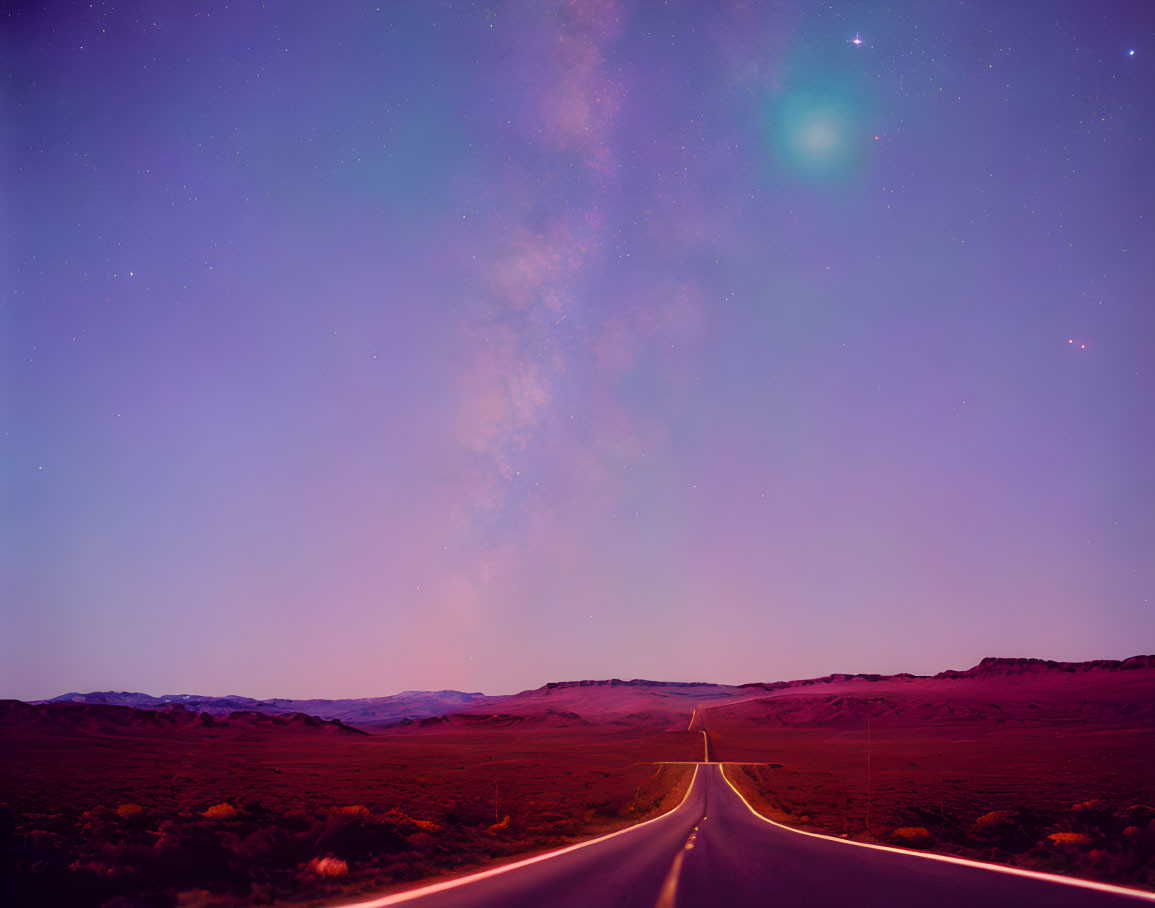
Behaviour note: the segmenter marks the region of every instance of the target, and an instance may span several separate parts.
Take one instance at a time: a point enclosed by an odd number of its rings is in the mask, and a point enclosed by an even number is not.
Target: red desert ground
[[[1062,664],[1035,659],[986,659],[973,668],[929,677],[852,675],[740,685],[609,680],[554,683],[507,697],[439,690],[356,700],[265,700],[129,693],[70,693],[46,702],[0,701],[0,852],[7,904],[68,906],[320,904],[382,896],[432,878],[442,880],[606,834],[666,813],[686,798],[706,741],[729,782],[763,816],[800,830],[1155,891],[1155,656]]]

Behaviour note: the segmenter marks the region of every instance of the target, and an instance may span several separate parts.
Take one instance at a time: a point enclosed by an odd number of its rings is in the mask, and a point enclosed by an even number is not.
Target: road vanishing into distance
[[[612,834],[478,873],[347,905],[367,908],[404,904],[417,908],[726,908],[838,906],[893,908],[1003,908],[1117,908],[1155,902],[1155,894],[954,859],[856,843],[782,827],[758,816],[728,780],[723,765],[715,762],[708,732],[702,729],[705,761],[696,765],[691,785],[679,806],[663,815]]]

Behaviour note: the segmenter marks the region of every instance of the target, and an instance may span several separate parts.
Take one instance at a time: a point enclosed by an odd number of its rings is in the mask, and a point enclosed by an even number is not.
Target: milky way
[[[525,0],[477,4],[14,4],[4,15],[2,326],[0,369],[3,467],[1,696],[46,697],[77,688],[285,696],[360,696],[421,687],[507,692],[553,680],[610,676],[741,682],[849,671],[935,671],[999,654],[1072,659],[1128,657],[1155,640],[1155,412],[1152,223],[1152,14],[1145,3],[793,4]]]

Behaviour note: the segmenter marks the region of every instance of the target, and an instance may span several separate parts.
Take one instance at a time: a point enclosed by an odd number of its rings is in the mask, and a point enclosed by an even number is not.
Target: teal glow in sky
[[[843,181],[853,178],[865,164],[873,136],[870,124],[877,119],[869,112],[869,99],[852,87],[859,81],[850,76],[844,78],[846,88],[830,79],[791,73],[782,88],[767,95],[764,127],[766,140],[772,154],[772,165],[799,179],[814,181]]]

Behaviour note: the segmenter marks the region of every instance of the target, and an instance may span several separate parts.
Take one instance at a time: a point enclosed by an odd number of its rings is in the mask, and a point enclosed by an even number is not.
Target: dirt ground
[[[1009,728],[971,722],[942,726],[866,729],[718,727],[712,732],[718,759],[753,762],[732,768],[730,776],[756,808],[772,819],[798,828],[1120,883],[1155,888],[1155,728],[1095,728],[1080,724]]]
[[[84,906],[302,904],[387,889],[432,876],[459,873],[631,824],[674,806],[690,780],[690,762],[701,758],[702,737],[686,727],[696,705],[695,728],[709,728],[715,758],[731,764],[729,775],[757,808],[775,820],[820,832],[1155,888],[1155,671],[1149,660],[1134,670],[1043,670],[1000,676],[1019,667],[996,664],[958,678],[852,678],[837,676],[778,689],[751,688],[722,703],[715,695],[694,704],[695,690],[633,684],[561,687],[560,694],[534,694],[550,708],[507,715],[460,715],[424,720],[371,736],[335,722],[234,713],[230,718],[135,710],[127,707],[0,702],[0,874],[10,888],[5,904]]]
[[[60,729],[5,729],[0,764],[0,790],[7,807],[1,819],[10,904],[97,906],[126,895],[135,904],[175,905],[182,896],[227,906],[292,899],[295,903],[372,891],[434,875],[459,872],[515,855],[549,848],[627,825],[668,809],[682,796],[691,774],[688,766],[654,764],[654,760],[693,760],[700,749],[700,735],[615,726],[604,728],[473,729],[376,736],[292,728],[234,728],[224,723],[215,728],[117,730],[73,733]]]

